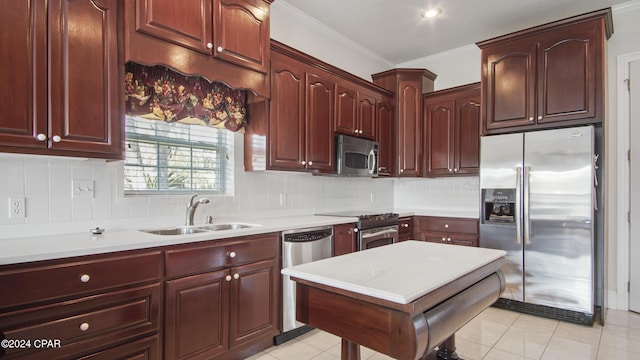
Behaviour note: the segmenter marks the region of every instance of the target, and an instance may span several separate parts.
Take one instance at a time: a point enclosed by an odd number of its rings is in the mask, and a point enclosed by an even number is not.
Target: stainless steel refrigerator
[[[594,229],[596,201],[596,159],[594,144],[594,128],[590,126],[481,137],[480,180],[481,198],[480,247],[507,250],[507,262],[503,269],[506,280],[506,286],[498,305],[516,310],[586,324],[593,323],[595,292],[595,242]]]

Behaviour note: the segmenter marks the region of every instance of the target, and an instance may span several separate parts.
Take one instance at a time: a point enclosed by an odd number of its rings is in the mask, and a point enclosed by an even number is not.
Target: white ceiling
[[[278,0],[285,2],[312,17],[387,61],[396,64],[418,59],[523,29],[623,3],[629,0]],[[431,7],[438,7],[443,11],[439,17],[428,19],[420,16],[420,12]]]

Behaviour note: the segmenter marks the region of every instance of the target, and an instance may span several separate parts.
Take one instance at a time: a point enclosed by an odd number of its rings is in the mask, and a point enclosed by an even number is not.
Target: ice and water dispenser
[[[515,222],[516,210],[516,189],[482,189],[482,224],[511,224]]]

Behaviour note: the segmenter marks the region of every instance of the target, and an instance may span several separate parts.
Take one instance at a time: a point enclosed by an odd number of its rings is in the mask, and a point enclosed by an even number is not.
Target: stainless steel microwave
[[[343,135],[336,135],[336,174],[347,176],[357,176],[378,177],[378,154],[379,144],[375,141]]]

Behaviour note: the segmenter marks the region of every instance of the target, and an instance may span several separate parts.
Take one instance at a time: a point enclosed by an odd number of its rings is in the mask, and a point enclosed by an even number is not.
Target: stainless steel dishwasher
[[[318,227],[298,229],[285,231],[281,233],[282,241],[282,266],[285,268],[318,260],[331,257],[333,252],[333,226],[324,226]],[[295,320],[296,313],[295,308],[295,282],[290,279],[289,276],[283,275],[283,281],[282,285],[283,293],[283,333],[275,337],[274,342],[277,345],[304,333],[312,329],[311,328]]]

